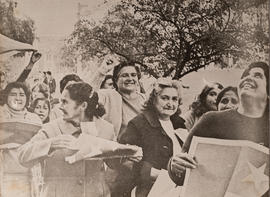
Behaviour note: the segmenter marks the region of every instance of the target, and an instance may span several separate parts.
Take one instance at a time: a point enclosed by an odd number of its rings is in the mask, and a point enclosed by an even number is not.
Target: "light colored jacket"
[[[43,173],[45,185],[43,186],[42,195],[49,197],[104,197],[110,196],[109,190],[104,180],[104,164],[102,160],[88,161],[84,160],[76,162],[73,164],[69,164],[65,161],[65,157],[72,155],[76,152],[66,149],[58,150],[54,151],[50,149],[51,145],[50,138],[63,134],[73,135],[80,130],[62,119],[58,119],[56,120],[44,125],[37,135],[33,137],[30,141],[20,148],[19,159],[21,163],[27,166],[32,165],[38,162],[42,162],[43,166]],[[96,119],[95,121],[97,129],[99,132],[98,136],[110,140],[114,138],[113,125],[102,119]]]
[[[30,169],[26,168],[19,163],[18,158],[18,151],[19,147],[7,148],[8,146],[3,145],[0,149],[0,197],[14,197],[12,196],[20,197],[31,197],[31,173]],[[6,105],[0,107],[0,122],[10,121],[14,120],[23,121],[34,124],[41,125],[41,120],[36,114],[29,112],[25,109],[24,111],[17,112],[13,111]]]
[[[105,114],[103,117],[104,119],[113,124],[114,128],[115,136],[116,138],[113,140],[117,140],[118,137],[119,139],[119,134],[125,130],[126,124],[125,126],[123,123],[123,116],[127,117],[128,114],[123,110],[123,100],[122,96],[119,92],[114,89],[99,89],[99,88],[101,84],[104,79],[105,75],[98,70],[97,71],[96,73],[95,73],[89,78],[88,83],[97,91],[99,98],[99,103],[103,105],[105,109]],[[138,92],[138,100],[143,101],[142,104],[146,101],[146,99],[145,95]],[[133,118],[141,112],[142,106],[140,108],[135,110],[139,112],[135,113],[134,117],[129,117],[129,119]],[[127,122],[125,124],[130,120],[125,120]]]
[[[123,114],[122,107],[122,97],[117,91],[112,89],[113,90],[106,89],[102,89],[98,91],[99,101],[99,103],[103,105],[105,109],[105,115],[102,117],[106,120],[112,124],[113,124],[114,128],[114,132],[116,137],[118,136],[121,126],[122,122],[122,112]]]
[[[124,101],[124,99],[121,94],[117,91],[113,89],[102,89],[98,91],[99,99],[99,103],[103,105],[104,105],[105,110],[106,112],[103,118],[114,125],[115,136],[119,139],[119,133],[120,135],[125,131],[128,121],[130,120],[140,113],[143,107],[143,103],[147,100],[146,99],[145,95],[138,92],[137,93],[138,96],[137,99],[140,104],[140,106],[134,106],[127,100]],[[131,109],[132,113],[130,115],[127,109],[123,108],[123,103],[125,102],[129,109]]]

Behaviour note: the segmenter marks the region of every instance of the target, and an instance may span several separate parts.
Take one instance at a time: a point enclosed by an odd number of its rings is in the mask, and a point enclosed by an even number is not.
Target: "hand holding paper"
[[[200,197],[204,196],[227,197],[259,197],[264,195],[269,188],[269,149],[253,142],[241,140],[226,140],[210,138],[202,138],[194,136],[192,142],[189,152],[190,155],[196,155],[199,161],[199,164],[197,168],[193,170],[187,170],[183,187],[183,196],[188,197]]]
[[[171,168],[173,173],[180,177],[185,173],[186,169],[187,168],[191,169],[195,169],[196,168],[198,164],[195,158],[190,155],[186,153],[180,153],[173,157],[171,161]]]

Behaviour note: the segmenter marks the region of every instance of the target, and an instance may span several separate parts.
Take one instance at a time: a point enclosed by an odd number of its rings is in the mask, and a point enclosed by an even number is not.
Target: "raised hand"
[[[30,63],[35,64],[41,57],[42,56],[41,53],[40,53],[36,51],[34,51],[31,56],[29,64]]]
[[[99,72],[105,75],[111,71],[114,67],[120,63],[118,59],[114,56],[110,55],[106,55],[103,60],[99,67]]]

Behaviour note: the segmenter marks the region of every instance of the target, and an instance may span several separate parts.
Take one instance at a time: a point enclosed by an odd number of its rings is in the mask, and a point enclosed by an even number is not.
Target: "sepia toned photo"
[[[269,197],[269,12],[269,0],[0,0],[0,197],[206,197]]]

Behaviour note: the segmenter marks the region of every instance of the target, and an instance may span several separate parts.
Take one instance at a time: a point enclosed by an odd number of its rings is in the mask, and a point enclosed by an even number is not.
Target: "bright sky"
[[[71,33],[74,27],[74,25],[77,19],[78,5],[79,1],[83,5],[89,5],[85,8],[82,8],[82,11],[86,11],[91,14],[91,17],[95,18],[99,17],[105,13],[107,5],[112,3],[105,0],[15,0],[18,2],[17,11],[18,15],[25,15],[31,17],[35,21],[36,29],[37,36],[48,35],[56,35],[65,36]]]

